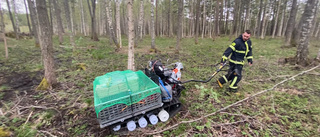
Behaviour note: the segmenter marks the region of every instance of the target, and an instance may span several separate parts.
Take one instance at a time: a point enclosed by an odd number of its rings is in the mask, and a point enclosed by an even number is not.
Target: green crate
[[[117,104],[126,104],[128,107],[133,104],[138,102],[143,99],[153,94],[157,93],[161,93],[159,85],[157,85],[150,79],[141,71],[134,72],[130,70],[124,71],[116,71],[105,74],[106,75],[96,77],[93,83],[94,97],[94,104],[97,117],[99,116],[99,112],[107,108]]]

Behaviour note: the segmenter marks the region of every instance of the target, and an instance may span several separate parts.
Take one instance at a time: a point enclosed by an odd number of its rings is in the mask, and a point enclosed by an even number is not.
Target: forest
[[[254,137],[267,136],[318,136],[320,132],[320,40],[320,29],[319,0],[0,0],[0,137],[75,136],[144,136],[159,137],[166,136],[244,136]],[[119,132],[109,127],[101,128],[96,111],[94,89],[94,82],[96,78],[112,72],[131,70],[135,72],[147,68],[151,60],[160,60],[165,68],[176,62],[182,62],[181,82],[193,79],[204,80],[214,76],[208,83],[194,82],[185,83],[179,99],[182,105],[181,110],[167,121],[150,124],[143,128],[138,126],[133,132],[123,127]],[[236,93],[229,92],[229,86],[234,85],[232,81],[220,88],[217,80],[227,74],[232,61],[232,54],[225,67],[219,70],[226,52],[233,44],[240,35],[242,39],[249,29],[252,54],[250,61],[244,58],[241,80],[238,84]]]

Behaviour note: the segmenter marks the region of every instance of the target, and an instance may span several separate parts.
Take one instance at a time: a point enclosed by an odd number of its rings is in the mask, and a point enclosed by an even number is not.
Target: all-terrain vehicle
[[[94,85],[94,104],[97,118],[101,128],[110,127],[115,131],[119,131],[121,127],[126,127],[130,131],[136,130],[137,124],[142,128],[146,127],[148,123],[155,125],[159,120],[163,122],[167,121],[169,118],[174,116],[181,108],[181,104],[179,100],[182,91],[184,87],[181,83],[181,70],[184,68],[181,62],[174,63],[174,69],[165,68],[159,60],[149,61],[149,68],[144,69],[144,72],[140,70],[135,72],[130,70],[122,71],[116,71],[108,73],[102,76],[96,77],[93,83]]]

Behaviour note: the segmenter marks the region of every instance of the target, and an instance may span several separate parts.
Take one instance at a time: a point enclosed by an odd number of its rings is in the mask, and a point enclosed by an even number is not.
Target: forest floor
[[[127,39],[123,38],[123,47],[121,52],[115,52],[115,46],[109,44],[108,38],[100,38],[99,42],[92,41],[87,37],[79,37],[75,38],[77,46],[74,51],[68,43],[68,37],[64,38],[66,42],[62,45],[58,45],[58,38],[54,36],[54,58],[57,77],[59,84],[52,89],[44,91],[35,90],[44,76],[44,71],[40,48],[36,48],[32,39],[23,39],[18,41],[14,39],[8,39],[9,51],[9,59],[5,61],[3,43],[0,43],[0,136],[16,136],[20,137],[31,136],[143,136],[154,131],[163,129],[181,121],[192,120],[214,112],[233,103],[243,99],[263,90],[270,88],[277,83],[296,74],[315,66],[318,62],[306,67],[297,66],[290,63],[285,63],[285,58],[294,57],[297,48],[281,48],[283,39],[252,39],[254,61],[253,66],[244,65],[242,80],[239,85],[239,95],[233,94],[227,96],[223,93],[227,88],[219,89],[215,83],[216,79],[227,72],[220,72],[212,81],[205,84],[197,83],[188,83],[180,99],[183,104],[183,108],[177,115],[166,122],[129,132],[112,132],[107,128],[100,129],[99,124],[96,119],[93,101],[93,82],[96,77],[117,70],[127,70]],[[217,114],[192,123],[182,124],[175,128],[156,135],[157,136],[318,136],[320,132],[320,67],[314,70],[278,86],[273,90],[251,99]],[[151,38],[147,36],[135,50],[135,64],[137,70],[142,70],[147,66],[149,60],[162,59],[164,64],[173,63],[178,61],[183,63],[182,80],[195,79],[206,79],[217,69],[213,66],[221,60],[221,55],[231,42],[228,37],[221,37],[214,40],[207,38],[199,40],[199,44],[194,45],[194,39],[188,38],[182,39],[180,54],[174,53],[176,38],[156,37],[156,47],[161,51],[157,53],[149,53]],[[309,48],[311,59],[315,58],[320,46],[316,40],[311,40]],[[86,70],[81,70],[79,64],[85,65]]]

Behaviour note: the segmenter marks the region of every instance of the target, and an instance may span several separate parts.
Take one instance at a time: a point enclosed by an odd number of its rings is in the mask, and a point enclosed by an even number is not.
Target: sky
[[[24,4],[24,0],[15,0],[15,3],[17,7],[17,12],[20,13],[26,13],[25,5]],[[6,0],[0,0],[1,8],[7,10],[8,10],[8,9],[7,5]],[[7,0],[11,3],[12,0]],[[11,10],[13,13],[12,9],[11,7]]]

